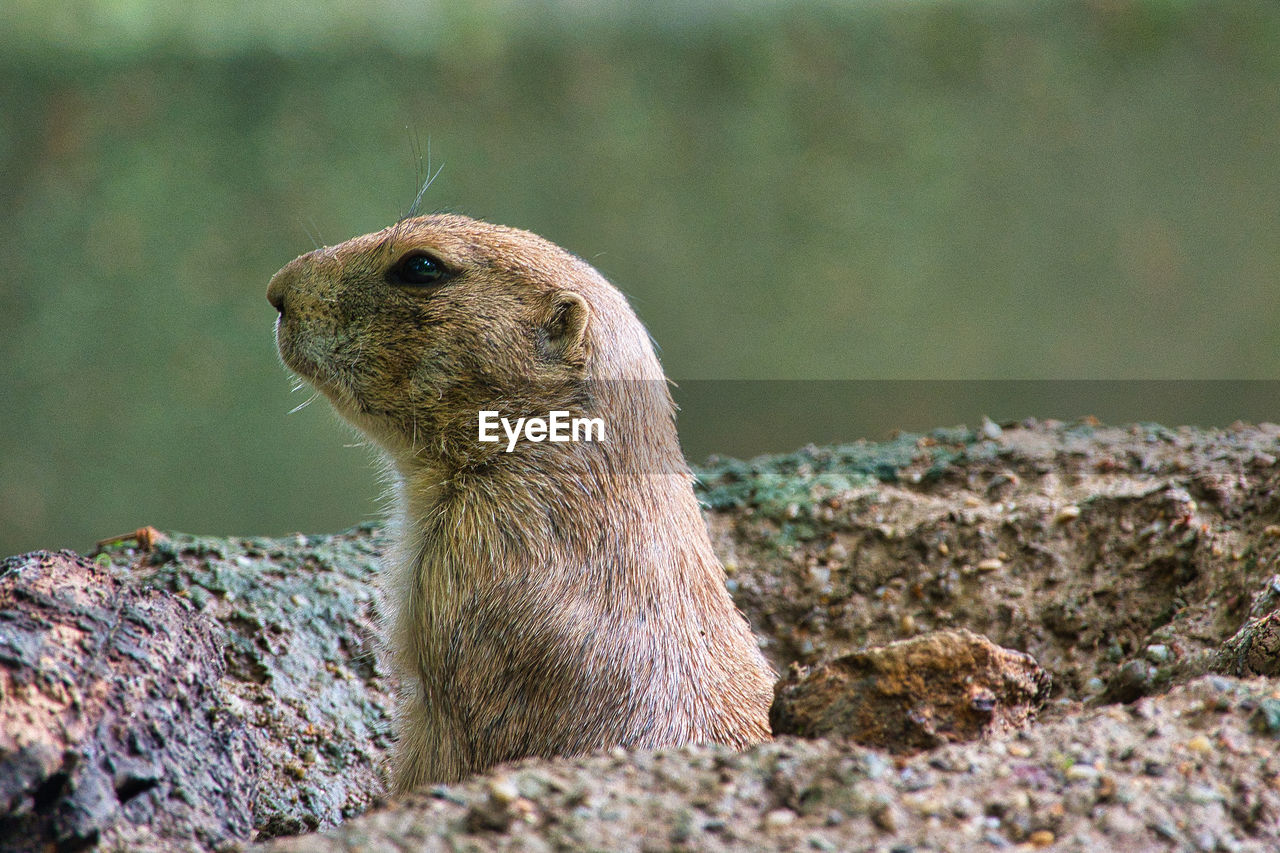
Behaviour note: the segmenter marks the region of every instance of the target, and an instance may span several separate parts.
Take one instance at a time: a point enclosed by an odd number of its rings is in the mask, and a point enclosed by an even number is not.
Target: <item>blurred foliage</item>
[[[1029,2],[703,3],[443,2],[161,4],[150,0],[8,3],[0,67],[0,551],[87,543],[141,524],[240,534],[342,528],[377,511],[366,452],[346,450],[322,403],[285,418],[299,402],[275,357],[264,286],[273,271],[317,240],[332,243],[388,224],[407,208],[425,168],[416,155],[428,146],[442,171],[425,204],[532,229],[587,257],[630,295],[675,379],[1270,378],[1279,374],[1280,191],[1280,6],[1272,2]],[[750,423],[695,424],[695,458],[713,449],[743,452],[731,439],[749,430],[762,448],[789,449],[793,434],[769,434],[766,408]],[[923,396],[890,407],[919,430],[941,415]],[[833,407],[850,440],[869,426]]]

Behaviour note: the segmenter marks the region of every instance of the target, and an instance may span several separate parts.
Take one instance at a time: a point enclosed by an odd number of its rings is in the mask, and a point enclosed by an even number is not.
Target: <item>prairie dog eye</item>
[[[415,287],[429,286],[440,283],[449,274],[443,264],[436,258],[423,252],[414,252],[399,260],[389,271],[389,277],[393,284]]]

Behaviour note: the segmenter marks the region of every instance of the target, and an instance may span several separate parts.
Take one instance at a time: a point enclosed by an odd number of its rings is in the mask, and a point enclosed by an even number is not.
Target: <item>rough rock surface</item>
[[[726,462],[707,470],[707,495],[714,507],[711,529],[732,569],[730,585],[775,665],[805,663],[932,630],[962,627],[1031,655],[1051,673],[1058,696],[1096,700],[1107,691],[1127,702],[1209,669],[1221,644],[1246,623],[1280,607],[1276,560],[1280,553],[1280,427],[1269,425],[1205,432],[1148,425],[1125,428],[1031,424],[976,432],[946,430],[885,444],[812,449],[761,463]]]
[[[381,796],[393,690],[374,653],[377,638],[369,619],[374,596],[371,580],[380,539],[368,528],[334,536],[231,540],[165,534],[149,551],[115,548],[90,564],[73,554],[10,557],[0,574],[0,811],[0,850],[44,849],[51,842],[66,850],[97,839],[125,850],[176,850],[184,837],[199,851],[332,825],[365,810]],[[235,773],[224,769],[227,751],[236,760]]]
[[[185,599],[128,586],[73,553],[36,553],[0,562],[0,809],[0,850],[29,849],[37,839],[61,851],[84,849],[98,843],[202,849],[242,839],[251,832],[260,751],[254,748],[246,724],[227,708],[219,683],[224,671],[215,624],[199,616]]]
[[[1276,640],[1280,606],[1280,426],[1208,430],[1026,422],[804,451],[747,462],[715,460],[701,471],[713,539],[730,572],[727,584],[781,673],[938,630],[967,629],[1034,658],[1053,678],[1050,703],[1030,727],[903,757],[835,740],[783,740],[738,754],[702,748],[529,762],[388,804],[379,799],[393,687],[377,663],[371,578],[380,535],[368,527],[332,537],[223,540],[169,534],[148,551],[117,546],[93,563],[112,579],[94,605],[107,614],[122,602],[163,601],[188,627],[135,648],[144,660],[74,651],[101,634],[92,617],[44,618],[35,602],[6,598],[0,629],[1,780],[7,785],[0,836],[10,848],[44,849],[54,837],[15,834],[48,831],[73,775],[33,744],[67,745],[108,784],[102,796],[119,800],[113,767],[124,759],[110,729],[79,724],[82,709],[142,699],[101,700],[83,685],[111,693],[136,662],[148,678],[175,672],[164,659],[218,663],[199,638],[210,625],[226,672],[216,680],[146,697],[146,702],[199,701],[226,710],[218,727],[195,713],[186,740],[244,727],[243,784],[252,791],[252,831],[191,831],[190,844],[207,849],[232,836],[297,849],[679,848],[938,849],[1058,844],[1057,849],[1276,849],[1280,844],[1280,696]],[[171,850],[177,842],[156,792],[187,788],[200,760],[157,771],[155,786],[95,814],[101,837],[119,850]],[[31,707],[32,688],[11,686],[25,671],[35,683],[74,683],[84,699]],[[89,592],[69,575],[48,597],[59,606]],[[47,654],[15,653],[14,636],[37,638]],[[15,584],[14,566],[47,558],[30,555],[8,562],[0,586]],[[186,804],[203,816],[230,805]],[[23,720],[31,734],[17,739],[10,720]]]
[[[1226,642],[1214,660],[1213,667],[1216,671],[1242,676],[1260,675],[1274,677],[1280,676],[1280,609],[1255,619],[1251,619],[1231,638]]]
[[[879,747],[895,753],[910,753],[1017,729],[1031,720],[1048,698],[1050,678],[1029,655],[996,646],[988,640],[963,629],[937,632],[846,655],[807,668],[793,663],[788,674],[777,684],[770,719],[774,735],[846,738],[863,745]]]
[[[220,624],[227,675],[221,683],[226,703],[247,721],[256,735],[262,768],[253,820],[259,835],[291,834],[333,824],[365,810],[381,795],[394,689],[377,656],[378,633],[373,621],[375,559],[382,541],[371,526],[332,536],[297,536],[286,539],[220,539],[175,535],[159,542],[148,554],[104,554],[103,559],[145,587],[163,590],[190,601],[198,611]]]
[[[318,837],[277,840],[271,851],[458,850],[946,850],[1050,847],[1062,851],[1135,850],[1274,850],[1278,838],[1276,817],[1280,804],[1280,739],[1255,728],[1264,702],[1280,703],[1273,685],[1210,676],[1131,706],[1108,706],[982,745],[950,746],[900,762],[857,745],[786,738],[741,754],[706,747],[517,764],[480,779],[416,794]],[[511,802],[506,820],[491,824],[475,816],[494,814],[496,803]]]

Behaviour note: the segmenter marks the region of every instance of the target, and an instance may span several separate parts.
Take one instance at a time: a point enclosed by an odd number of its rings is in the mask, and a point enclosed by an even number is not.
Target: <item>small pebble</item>
[[[894,832],[901,823],[895,800],[884,794],[878,794],[874,795],[869,805],[869,816],[876,827],[886,832]]]
[[[491,801],[497,805],[509,805],[519,798],[519,791],[515,784],[509,777],[503,776],[492,779],[489,783],[487,792]]]
[[[1154,644],[1146,646],[1145,653],[1147,659],[1153,663],[1160,664],[1167,662],[1170,658],[1170,651],[1167,645],[1161,644]]]
[[[893,769],[892,764],[885,758],[878,753],[874,752],[868,752],[865,758],[865,769],[864,771],[868,778],[874,781],[880,779]]]
[[[1255,731],[1261,733],[1280,734],[1280,698],[1273,697],[1262,700],[1259,704],[1257,709],[1250,718],[1250,722]]]
[[[1100,779],[1097,788],[1097,794],[1100,799],[1108,799],[1116,795],[1117,789],[1116,783],[1113,777],[1104,775]]]
[[[903,804],[913,813],[922,817],[929,817],[941,814],[944,809],[942,802],[936,798],[925,794],[918,794],[914,795],[908,794],[902,798]]]
[[[790,825],[796,820],[797,815],[793,810],[783,808],[773,810],[767,813],[764,817],[763,821],[766,829],[778,829]]]
[[[1069,505],[1060,509],[1055,516],[1055,522],[1059,524],[1065,524],[1077,518],[1081,515],[1081,510],[1079,506],[1073,505]]]
[[[1070,781],[1095,781],[1100,775],[1098,770],[1092,766],[1087,764],[1073,764],[1065,773],[1066,778]]]
[[[885,832],[895,832],[900,822],[894,807],[888,803],[882,803],[871,812],[872,822],[880,829]]]
[[[1186,795],[1187,799],[1191,802],[1200,805],[1205,805],[1211,803],[1219,802],[1223,800],[1222,794],[1212,787],[1207,785],[1192,785],[1187,788]]]
[[[1212,745],[1209,739],[1203,735],[1196,735],[1187,742],[1186,747],[1193,752],[1204,754],[1208,753],[1212,751]]]
[[[935,784],[935,775],[929,772],[920,770],[908,765],[899,772],[899,779],[902,786],[907,792],[914,792],[924,790]]]
[[[1048,847],[1054,844],[1056,840],[1054,833],[1045,829],[1041,829],[1032,832],[1028,837],[1028,841],[1034,848],[1043,848]]]

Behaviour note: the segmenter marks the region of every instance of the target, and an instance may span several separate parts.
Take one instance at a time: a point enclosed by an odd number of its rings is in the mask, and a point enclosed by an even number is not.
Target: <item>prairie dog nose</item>
[[[294,276],[293,271],[287,266],[275,274],[270,281],[267,291],[267,298],[270,303],[280,314],[284,314],[286,292],[290,289]]]

